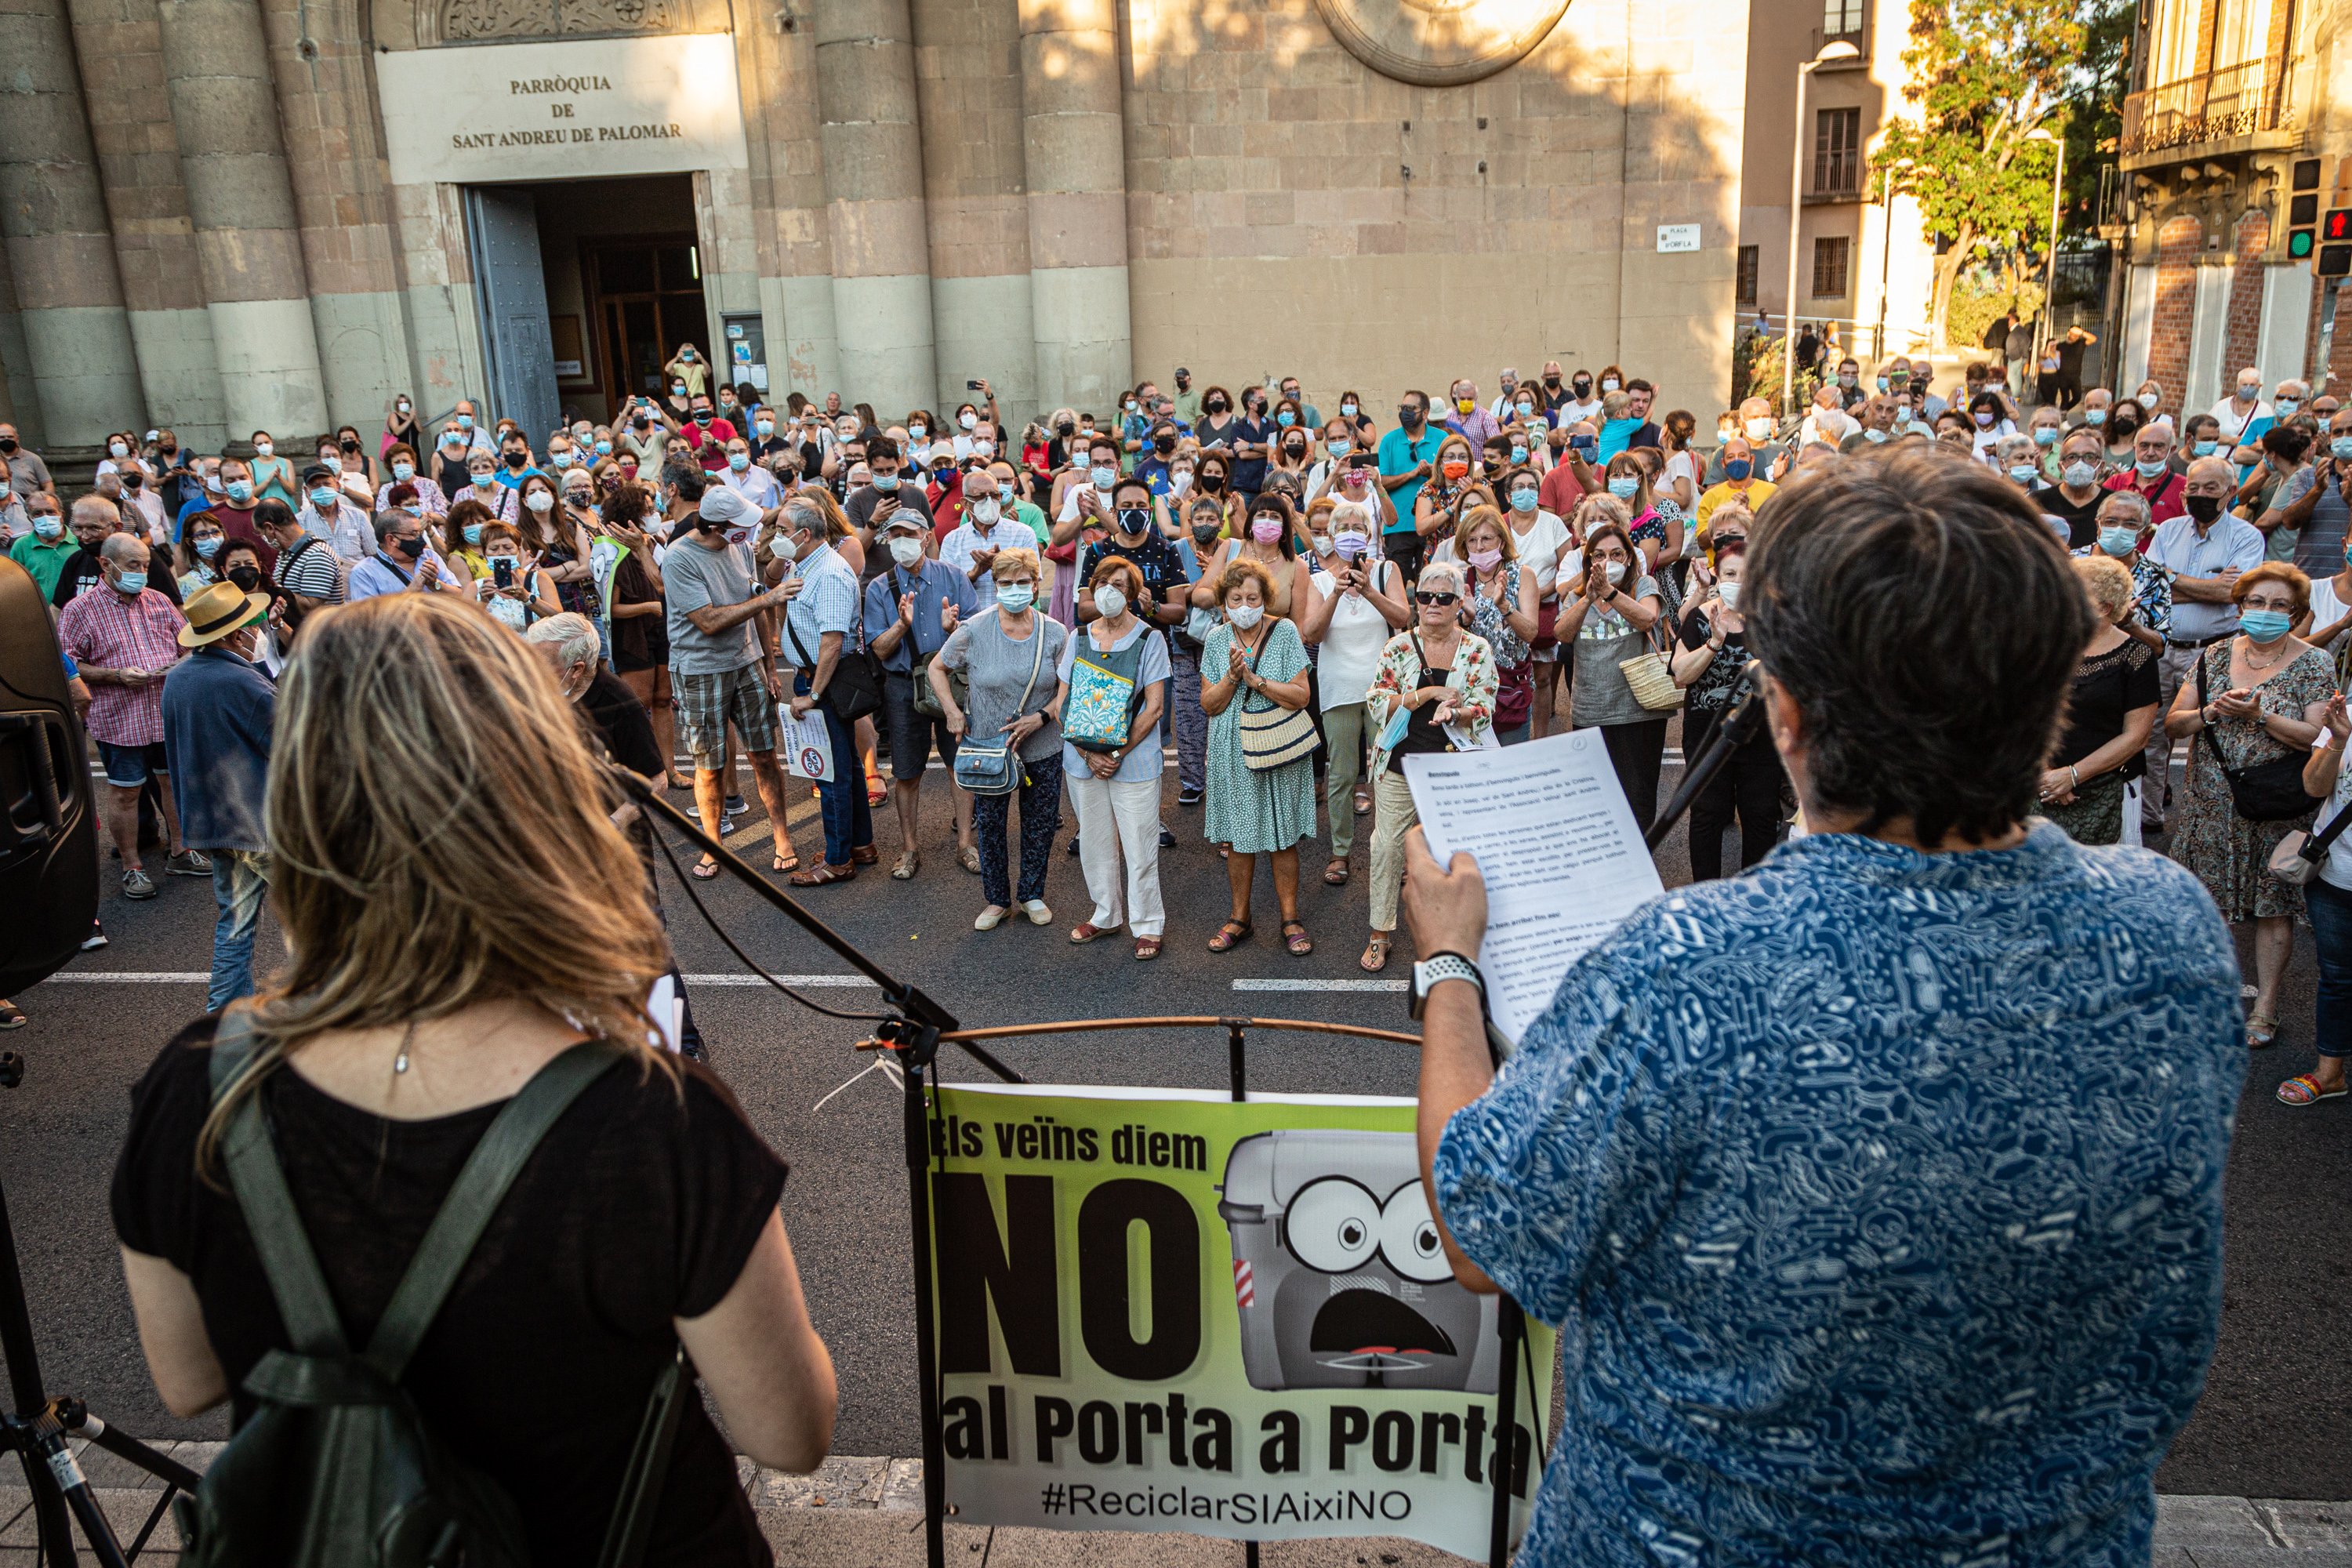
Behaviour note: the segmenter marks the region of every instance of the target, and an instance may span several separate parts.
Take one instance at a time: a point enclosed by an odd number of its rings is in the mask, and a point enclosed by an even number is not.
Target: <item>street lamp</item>
[[[1793,399],[1796,327],[1795,303],[1798,283],[1798,249],[1800,242],[1805,142],[1806,88],[1812,73],[1821,67],[1860,59],[1861,52],[1853,42],[1841,38],[1826,44],[1813,58],[1801,65],[1797,87],[1791,176],[1791,197],[1788,236],[1788,258],[1783,347],[1783,414],[1790,410]]]
[[[1874,358],[1882,363],[1885,359],[1885,341],[1888,285],[1890,279],[1893,216],[1892,201],[1892,181],[1897,172],[1913,167],[1915,160],[1905,158],[1894,161],[1884,166],[1882,179],[1882,269],[1873,345]]]
[[[2050,340],[2054,305],[2054,268],[2060,226],[2065,150],[2064,139],[2045,127],[2037,127],[2023,139],[2028,142],[2041,142],[2053,144],[2056,149],[2057,160],[2053,184],[2050,231],[2045,266],[2045,293],[2036,346],[2037,361]]]

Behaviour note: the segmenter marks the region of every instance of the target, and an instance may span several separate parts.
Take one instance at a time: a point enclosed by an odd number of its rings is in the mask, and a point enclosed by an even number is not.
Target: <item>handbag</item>
[[[1268,709],[1253,710],[1248,705],[1250,692],[1244,688],[1242,697],[1244,706],[1237,721],[1244,767],[1255,772],[1271,771],[1311,756],[1320,738],[1313,719],[1305,708],[1290,709],[1270,700]],[[1248,667],[1255,671],[1254,659]]]
[[[1077,647],[1061,720],[1064,739],[1080,751],[1110,753],[1126,745],[1144,698],[1139,679],[1145,636],[1134,637],[1125,648],[1108,652],[1097,648],[1083,631],[1074,634]]]
[[[1015,744],[1000,733],[994,744],[978,742],[968,734],[957,747],[952,776],[955,784],[969,793],[982,795],[1005,795],[1016,791],[1024,777]],[[1023,715],[1042,666],[1044,637],[1042,619],[1033,629],[1033,668],[1014,712],[1016,718]]]
[[[1632,658],[1620,661],[1618,666],[1638,704],[1649,711],[1670,711],[1684,707],[1686,693],[1674,679],[1669,658],[1660,648],[1652,647]],[[1662,614],[1654,626],[1664,627],[1667,618]]]
[[[882,703],[882,672],[878,658],[862,644],[853,648],[846,637],[835,668],[818,702],[846,726],[880,710]],[[797,658],[797,668],[813,675],[818,665],[801,641],[787,613],[784,628],[793,644]]]
[[[2315,879],[2334,844],[2352,824],[2352,801],[2334,816],[2326,827],[2315,835],[2301,829],[2289,832],[2273,853],[2268,864],[2270,873],[2284,882],[2299,888]]]
[[[2301,782],[2305,760],[2293,753],[2270,761],[2240,767],[2230,766],[2209,726],[2200,727],[2199,735],[2211,751],[2215,763],[2230,787],[2232,806],[2237,816],[2249,822],[2269,822],[2291,819],[2313,811],[2320,802],[2305,791]],[[2200,710],[2208,704],[2207,652],[2200,652],[2198,661],[2198,690]]]

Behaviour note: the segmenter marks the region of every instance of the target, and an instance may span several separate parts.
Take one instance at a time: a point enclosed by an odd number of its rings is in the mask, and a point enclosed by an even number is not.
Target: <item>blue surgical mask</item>
[[[550,453],[550,462],[551,467],[560,471],[570,468],[574,459],[572,453],[568,451],[558,451]]]
[[[313,508],[321,514],[337,510],[339,507],[338,492],[332,489],[322,487],[311,489],[309,493],[309,499]]]
[[[2107,555],[2119,558],[2130,554],[2137,546],[2137,531],[2131,527],[2102,527],[2098,535],[2099,548]]]
[[[613,448],[613,442],[608,438],[597,439],[594,445],[594,449],[600,456],[611,454]]]
[[[2104,408],[2085,410],[2084,416],[2085,423],[2094,426],[2105,425],[2108,412]]]
[[[1723,465],[1723,472],[1727,479],[1736,481],[1749,479],[1753,467],[1752,458],[1726,459]]]
[[[1016,613],[1027,610],[1034,600],[1034,584],[1024,583],[1000,585],[997,596],[1001,606]]]
[[[474,420],[472,416],[465,414],[456,415],[456,421],[461,430],[469,431],[474,428]]]
[[[478,523],[462,524],[461,531],[465,542],[469,545],[478,545],[481,541],[484,525]]]
[[[46,540],[58,539],[64,530],[60,518],[48,515],[42,515],[33,519],[33,529],[37,537]]]
[[[2219,445],[2216,439],[2206,438],[2197,440],[2193,445],[2193,455],[2200,458],[2213,455]]]
[[[1527,461],[1528,448],[1522,444],[1513,446],[1510,449],[1510,462],[1514,465],[1523,464]]]
[[[2338,461],[2352,462],[2352,437],[2336,437],[2330,440],[2330,455]]]
[[[1118,473],[1115,467],[1095,466],[1089,473],[1093,486],[1097,489],[1107,491],[1117,482]]]
[[[2037,427],[2032,433],[2037,445],[2046,447],[2055,447],[2060,435],[2059,429],[2053,426]]]
[[[2246,611],[2240,617],[2242,630],[2257,644],[2269,644],[2286,635],[2291,626],[2291,618],[2287,612],[2271,609]]]
[[[115,585],[122,594],[135,595],[145,590],[149,574],[142,571],[124,571],[119,574]]]
[[[243,507],[250,503],[254,495],[254,487],[248,479],[229,480],[226,485],[226,493],[233,503],[239,507]]]
[[[1864,432],[1866,440],[1874,443],[1882,443],[1889,438],[1891,432],[1874,427],[1868,427]]]
[[[221,536],[215,535],[199,538],[194,542],[194,550],[201,559],[209,562],[215,558],[220,547]]]
[[[755,433],[763,439],[772,437],[774,426],[772,420],[762,420],[754,422]]]
[[[2169,472],[2169,462],[2164,459],[2141,459],[2135,461],[2135,472],[2144,479],[2153,479]]]
[[[1523,487],[1512,490],[1509,494],[1509,502],[1513,510],[1520,512],[1530,512],[1537,510],[1540,494],[1537,489]]]
[[[412,480],[415,476],[414,465],[406,462],[396,462],[392,467],[394,479],[396,482],[406,482]]]
[[[1640,488],[1639,478],[1618,475],[1608,479],[1607,486],[1610,494],[1617,499],[1630,500],[1637,495]],[[1738,460],[1738,472],[1733,473],[1733,464],[1726,463],[1726,474],[1735,479],[1746,477],[1749,468],[1748,460]]]
[[[876,474],[872,477],[872,483],[877,489],[886,493],[893,492],[899,489],[902,476],[895,472],[890,473]]]
[[[1276,414],[1276,422],[1280,426],[1287,427],[1295,423],[1296,416],[1290,410],[1282,410]]]
[[[734,452],[729,454],[728,464],[731,472],[741,473],[747,471],[750,465],[750,458],[747,453]]]
[[[1881,393],[1885,393],[1889,388],[1889,378],[1882,375],[1875,378],[1875,389]]]
[[[1333,458],[1345,458],[1353,448],[1352,441],[1345,438],[1335,438],[1328,443],[1328,453]]]
[[[2294,398],[2277,398],[2273,404],[2274,419],[2283,422],[2294,416],[2301,408],[2301,400]]]
[[[2030,464],[2011,465],[2009,470],[2010,477],[2016,482],[2021,485],[2032,484],[2038,476],[2038,468],[2033,465]]]

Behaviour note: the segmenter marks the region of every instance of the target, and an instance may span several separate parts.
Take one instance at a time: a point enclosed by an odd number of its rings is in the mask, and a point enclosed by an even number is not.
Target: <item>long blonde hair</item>
[[[278,984],[255,999],[255,1058],[207,1118],[198,1147],[207,1162],[237,1101],[306,1041],[324,1031],[432,1019],[488,999],[524,999],[635,1054],[643,1064],[674,1065],[650,1047],[644,997],[670,963],[640,858],[610,818],[610,788],[544,658],[520,637],[449,595],[385,595],[314,616],[278,687],[266,817],[273,864],[268,897],[288,938],[291,959]]]

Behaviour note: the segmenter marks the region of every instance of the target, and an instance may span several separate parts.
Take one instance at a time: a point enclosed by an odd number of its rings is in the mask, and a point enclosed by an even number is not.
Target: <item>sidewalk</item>
[[[762,1469],[740,1458],[738,1466],[765,1532],[782,1564],[824,1563],[830,1568],[920,1568],[924,1559],[919,1460],[836,1456],[807,1478]],[[2352,1568],[2352,1503],[2307,1502],[2220,1497],[2159,1497],[2153,1568]],[[971,1528],[950,1521],[945,1531],[949,1562],[969,1568],[1239,1568],[1242,1549],[1234,1542],[1181,1535]],[[1288,1568],[1453,1568],[1463,1560],[1417,1543],[1377,1537],[1266,1543],[1262,1560]],[[110,1455],[83,1447],[80,1459],[126,1547],[155,1504],[161,1486]],[[36,1557],[28,1493],[13,1469],[0,1489],[0,1568],[33,1568]],[[183,1463],[201,1471],[223,1445],[206,1441],[161,1445]],[[176,1535],[167,1515],[139,1561],[162,1564],[175,1555]]]

